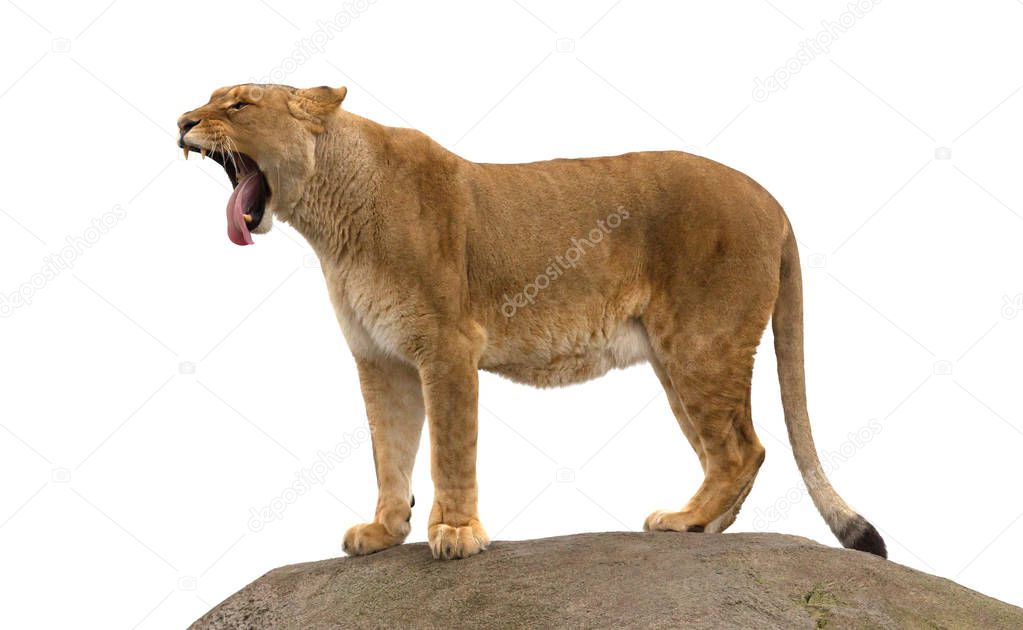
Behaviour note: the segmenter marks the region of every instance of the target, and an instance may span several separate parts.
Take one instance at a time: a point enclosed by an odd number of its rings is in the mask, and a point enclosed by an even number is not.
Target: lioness
[[[842,500],[825,477],[812,440],[805,400],[801,279],[796,242],[783,209],[765,190],[745,175],[702,157],[679,152],[647,152],[588,159],[563,159],[523,164],[479,164],[459,158],[417,130],[386,127],[341,109],[347,90],[247,84],[216,89],[208,103],[178,119],[180,148],[208,155],[223,166],[234,188],[227,205],[228,237],[239,246],[253,243],[251,234],[268,232],[275,215],[301,232],[317,253],[339,323],[356,361],[371,430],[379,496],[374,522],[353,526],[343,537],[347,554],[367,554],[402,543],[410,531],[412,499],[410,477],[425,417],[430,420],[431,468],[436,493],[428,524],[429,545],[436,559],[464,558],[484,550],[489,541],[478,515],[476,470],[478,369],[485,369],[534,386],[558,386],[594,378],[611,370],[647,360],[662,383],[679,426],[698,456],[706,478],[682,509],[654,511],[645,521],[645,530],[719,533],[732,524],[766,454],[751,421],[750,392],[754,354],[768,321],[772,319],[785,418],[796,461],[815,505],[844,546],[886,556],[885,544],[876,530]]]

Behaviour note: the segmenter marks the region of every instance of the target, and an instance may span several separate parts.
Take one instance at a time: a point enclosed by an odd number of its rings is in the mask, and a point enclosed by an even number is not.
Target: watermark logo
[[[834,43],[846,34],[882,0],[857,0],[847,4],[847,10],[832,20],[823,20],[819,31],[812,37],[803,40],[795,54],[788,59],[773,72],[764,78],[757,77],[752,92],[753,101],[760,103],[765,102],[773,93],[787,89],[792,78],[803,70],[816,59],[828,53]]]
[[[836,449],[821,453],[821,466],[825,476],[831,474],[849,461],[880,434],[883,427],[877,419],[871,419],[867,424],[848,434],[847,439]],[[805,485],[792,486],[785,494],[778,498],[767,508],[758,507],[754,509],[753,527],[759,531],[768,530],[771,525],[787,518],[793,506],[801,502],[809,494]]]
[[[574,39],[570,38],[558,38],[555,43],[555,50],[559,53],[571,53],[575,51],[576,43]]]
[[[353,0],[342,3],[341,10],[328,20],[320,19],[316,21],[316,30],[297,41],[291,53],[286,56],[264,76],[249,82],[257,84],[279,84],[313,58],[325,52],[327,45],[373,5],[377,0]]]
[[[1010,296],[1006,295],[1002,297],[1001,315],[1005,319],[1010,320],[1015,318],[1023,309],[1023,292],[1014,296]]]
[[[48,284],[66,270],[72,269],[82,255],[97,243],[127,216],[127,212],[121,205],[115,205],[111,210],[93,219],[90,225],[80,234],[66,237],[64,247],[44,257],[42,266],[14,291],[6,294],[0,293],[0,317],[10,317],[18,309],[31,305],[38,293],[44,289]]]
[[[351,434],[345,434],[342,439],[334,448],[327,451],[319,450],[315,461],[296,472],[294,481],[273,498],[265,505],[259,508],[249,508],[248,529],[255,533],[260,532],[271,522],[283,519],[286,510],[315,487],[323,484],[331,472],[342,463],[357,449],[371,439],[370,430],[366,427],[360,427]]]
[[[564,276],[567,271],[578,266],[588,251],[597,247],[604,238],[630,218],[628,210],[621,205],[604,219],[598,220],[596,226],[583,238],[572,238],[569,246],[563,254],[550,258],[547,267],[530,282],[525,285],[521,291],[511,296],[505,294],[501,310],[502,314],[509,319],[516,315],[519,309],[535,303],[538,294],[549,287],[554,282]]]

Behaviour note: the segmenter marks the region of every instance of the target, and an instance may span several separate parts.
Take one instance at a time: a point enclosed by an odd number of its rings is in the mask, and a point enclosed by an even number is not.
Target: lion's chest
[[[391,288],[374,281],[370,275],[346,273],[342,274],[326,266],[324,270],[329,295],[343,334],[354,356],[358,359],[370,359],[383,356],[409,363],[407,319],[401,317],[402,307],[400,294]]]

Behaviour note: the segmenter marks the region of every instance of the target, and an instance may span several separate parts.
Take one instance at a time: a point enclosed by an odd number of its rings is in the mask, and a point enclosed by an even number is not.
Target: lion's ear
[[[340,105],[344,99],[347,93],[347,87],[332,88],[327,86],[314,87],[316,88],[300,89],[295,92],[299,97],[307,99],[322,107],[332,109]]]
[[[323,118],[331,113],[340,106],[347,93],[347,87],[332,88],[327,86],[315,87],[317,88],[300,89],[295,91],[288,103],[289,110],[293,116],[309,124],[314,133],[323,133]]]

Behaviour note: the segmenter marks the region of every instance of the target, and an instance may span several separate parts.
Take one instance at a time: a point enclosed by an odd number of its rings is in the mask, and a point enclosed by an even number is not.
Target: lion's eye
[[[240,101],[232,105],[231,105],[229,109],[235,110],[239,110],[249,105],[249,103]]]

